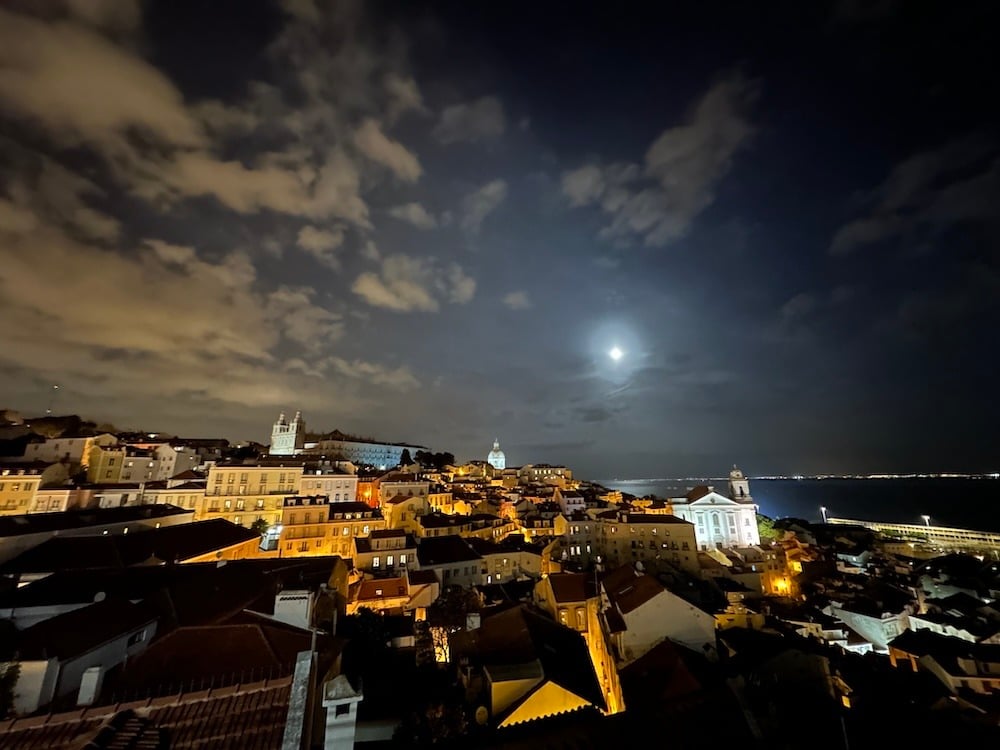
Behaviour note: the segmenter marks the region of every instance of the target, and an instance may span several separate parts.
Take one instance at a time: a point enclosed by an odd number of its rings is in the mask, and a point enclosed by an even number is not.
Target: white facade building
[[[356,475],[338,472],[334,473],[317,470],[313,473],[304,470],[300,484],[300,491],[306,495],[325,495],[330,503],[347,502],[355,502],[357,498],[357,489],[358,479]]]
[[[493,448],[487,456],[487,461],[494,469],[501,470],[506,469],[506,460],[504,452],[500,448],[498,437],[493,444]]]
[[[270,455],[296,455],[302,453],[305,445],[305,424],[300,411],[296,411],[295,415],[291,422],[287,421],[284,413],[280,414],[278,420],[273,424],[271,442],[269,450]]]
[[[757,509],[749,490],[749,482],[741,470],[735,467],[730,473],[728,498],[716,492],[713,487],[707,486],[694,487],[685,497],[671,499],[674,515],[694,524],[697,543],[701,549],[724,547],[747,547],[759,545],[760,541],[756,517]]]
[[[98,445],[107,447],[116,445],[119,439],[114,435],[105,433],[96,436],[52,438],[38,443],[29,443],[25,448],[25,454],[21,457],[13,457],[5,459],[6,461],[29,462],[41,461],[47,463],[54,463],[65,459],[74,464],[86,464],[92,447]]]

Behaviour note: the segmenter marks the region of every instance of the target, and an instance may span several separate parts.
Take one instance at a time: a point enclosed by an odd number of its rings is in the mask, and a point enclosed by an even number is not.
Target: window
[[[560,609],[559,614],[560,622],[564,625],[568,625],[568,617],[566,609]]]
[[[349,534],[349,527],[345,526],[342,530],[342,536],[348,536]]]
[[[242,521],[242,517],[240,516],[235,516],[233,520],[234,524],[241,525]]]
[[[370,525],[364,525],[363,527],[363,531],[362,533],[366,535],[369,534],[370,527],[368,526]]]
[[[376,569],[380,567],[380,557],[378,556],[374,556],[373,559],[373,568],[377,568]]]
[[[263,509],[264,507],[264,500],[262,499],[258,499],[256,503],[256,508],[259,509]]]
[[[127,642],[127,646],[132,646],[145,640],[146,634],[145,628],[130,635]]]
[[[394,564],[394,556],[392,555],[387,555],[386,559],[386,563],[387,567],[392,567]]]
[[[406,554],[400,554],[399,559],[399,563],[401,566],[405,566],[406,562]]]
[[[576,611],[577,629],[585,629],[586,623],[586,616],[584,610],[578,608]]]

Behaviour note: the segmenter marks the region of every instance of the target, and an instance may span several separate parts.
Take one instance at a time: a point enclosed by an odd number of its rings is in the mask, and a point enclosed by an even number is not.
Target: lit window
[[[387,567],[392,567],[394,563],[394,556],[392,555],[387,555],[386,562]]]
[[[375,568],[379,568],[380,566],[380,557],[376,555],[373,559],[373,567]]]

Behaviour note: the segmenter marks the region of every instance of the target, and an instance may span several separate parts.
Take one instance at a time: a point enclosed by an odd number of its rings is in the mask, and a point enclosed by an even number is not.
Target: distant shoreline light
[[[907,479],[1000,479],[1000,471],[990,473],[920,473],[898,474],[858,474],[838,475],[834,474],[812,475],[764,475],[748,477],[752,480],[775,481],[867,480],[876,481],[882,480]],[[662,477],[660,478],[616,478],[594,479],[595,483],[610,482],[622,484],[632,484],[666,482],[717,481],[726,481],[728,477]]]

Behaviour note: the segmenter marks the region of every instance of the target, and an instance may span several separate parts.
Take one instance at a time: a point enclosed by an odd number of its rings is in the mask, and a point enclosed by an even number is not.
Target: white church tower
[[[506,461],[504,452],[500,448],[498,437],[494,442],[492,451],[488,455],[486,460],[495,470],[502,470],[506,468]]]
[[[749,481],[741,470],[735,464],[729,475],[729,496],[733,501],[752,503],[753,501],[750,494]]]
[[[269,451],[270,455],[296,455],[302,453],[305,440],[305,424],[300,411],[296,411],[294,418],[291,422],[287,421],[284,413],[280,414],[278,419],[273,425],[271,442]]]

